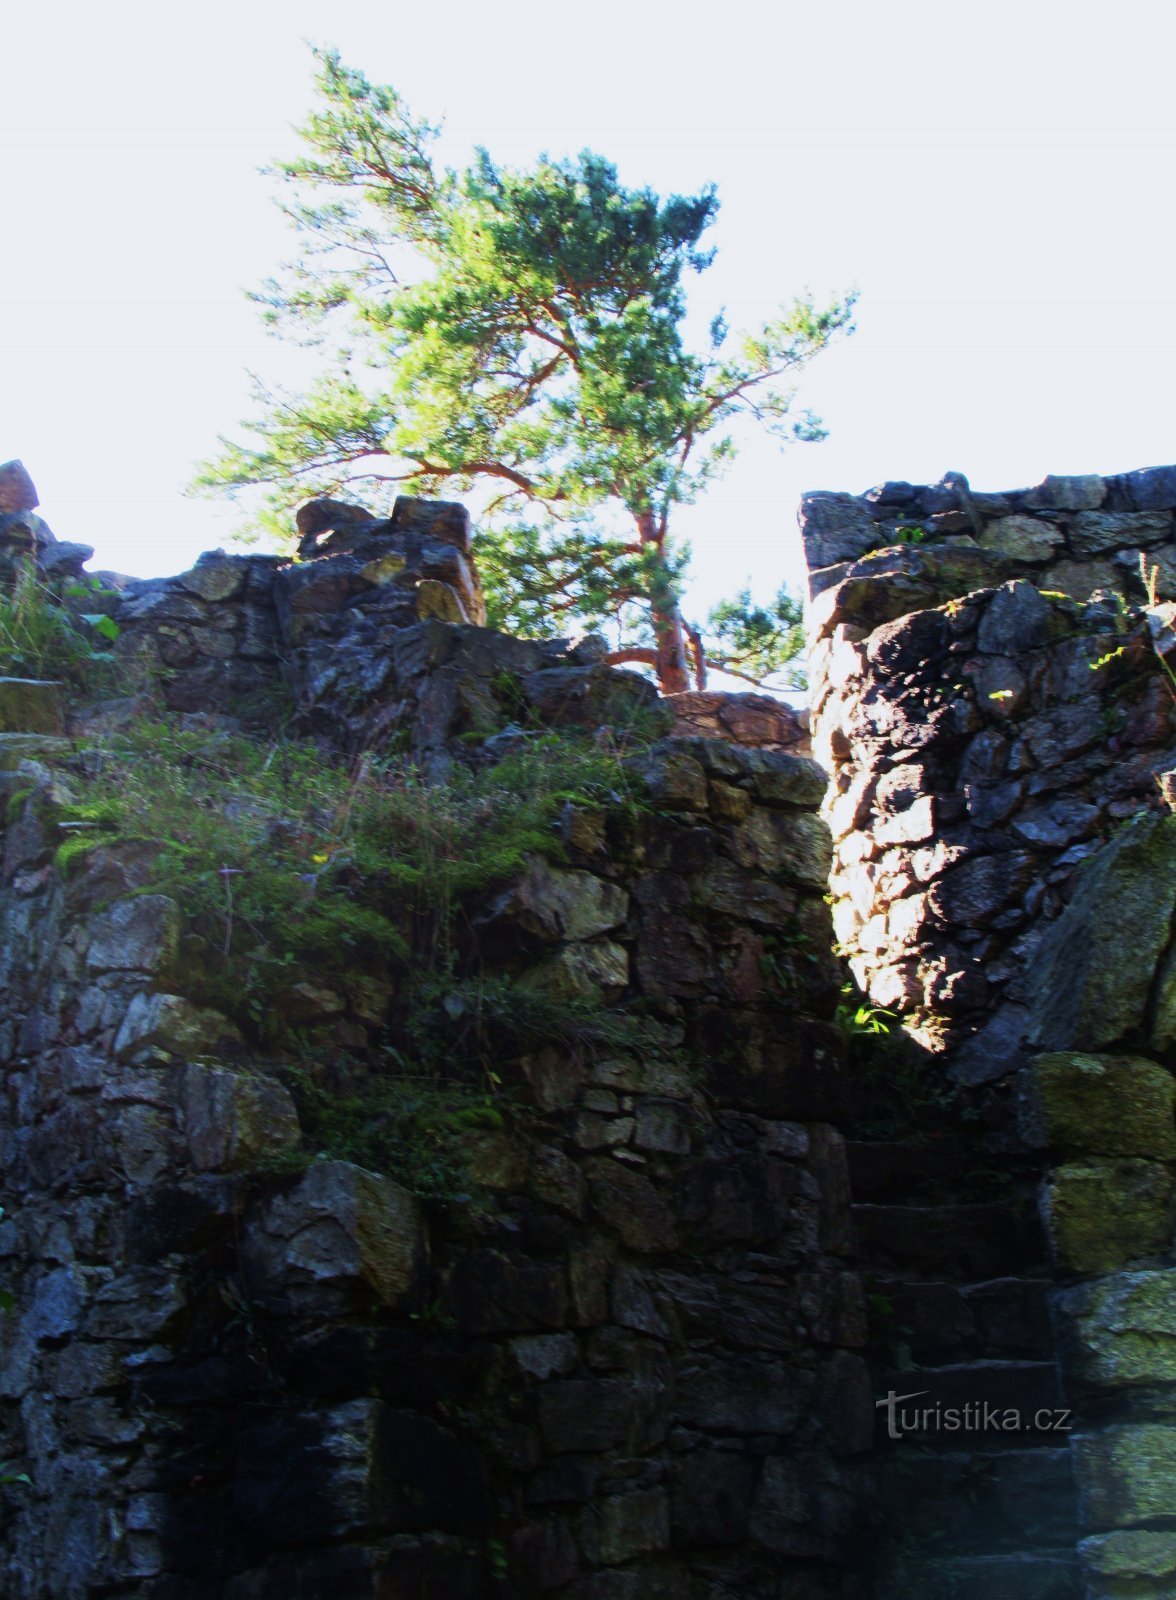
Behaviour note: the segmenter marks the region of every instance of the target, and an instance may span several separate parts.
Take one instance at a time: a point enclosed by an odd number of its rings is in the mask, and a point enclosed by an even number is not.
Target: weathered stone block
[[[1014,515],[989,521],[977,540],[981,548],[992,551],[1013,561],[1046,562],[1064,542],[1061,530],[1056,524],[1024,515]]]
[[[985,610],[980,623],[977,639],[979,649],[985,653],[999,655],[1016,655],[1046,642],[1052,613],[1050,603],[1034,585],[1023,580],[1016,580],[1000,587]]]
[[[820,492],[803,496],[798,515],[808,568],[813,569],[825,568],[839,562],[855,559],[878,545],[882,536],[866,502],[852,494]]]
[[[133,1269],[100,1286],[95,1292],[85,1319],[85,1331],[90,1338],[147,1343],[167,1337],[187,1305],[186,1285],[174,1270],[161,1267]]]
[[[597,1161],[591,1170],[589,1184],[592,1207],[597,1216],[614,1230],[629,1248],[642,1253],[657,1253],[673,1251],[678,1247],[678,1232],[673,1214],[652,1183],[640,1174],[613,1162]]]
[[[806,813],[795,814],[756,808],[741,826],[731,830],[729,847],[737,862],[743,867],[771,876],[778,876],[823,893],[827,890],[832,861],[832,844],[829,828],[820,818]]]
[[[1138,470],[1125,475],[1123,480],[1132,504],[1140,510],[1176,508],[1176,466],[1162,466],[1154,468]]]
[[[730,917],[760,925],[776,928],[791,919],[796,907],[796,898],[793,892],[765,878],[754,875],[729,861],[720,860],[693,879],[693,892],[697,903],[708,910]]]
[[[1121,1273],[1061,1292],[1055,1300],[1063,1334],[1067,1369],[1075,1380],[1102,1388],[1176,1384],[1176,1269]]]
[[[333,1308],[341,1296],[352,1298],[357,1291],[370,1294],[386,1305],[400,1305],[410,1300],[418,1285],[426,1248],[419,1206],[411,1194],[392,1181],[340,1160],[314,1163],[295,1187],[267,1202],[246,1229],[241,1255],[248,1274],[263,1294],[284,1294],[300,1304]]]
[[[1098,589],[1122,591],[1124,584],[1124,573],[1110,561],[1086,557],[1078,560],[1061,561],[1046,570],[1039,580],[1043,589],[1082,602],[1089,601]]]
[[[585,1515],[583,1541],[590,1559],[605,1565],[618,1565],[637,1556],[665,1549],[670,1543],[670,1516],[668,1495],[664,1489],[650,1489],[605,1497]]]
[[[755,750],[741,752],[742,763],[747,775],[747,787],[754,798],[762,804],[814,809],[820,804],[828,787],[828,773],[816,761],[808,757],[781,751]]]
[[[1097,1433],[1075,1435],[1071,1441],[1083,1525],[1092,1530],[1129,1527],[1171,1514],[1173,1484],[1176,1480],[1176,1426],[1163,1423],[1116,1424]]]
[[[189,1064],[184,1068],[180,1090],[183,1124],[193,1165],[199,1171],[228,1171],[248,1168],[262,1159],[299,1147],[300,1131],[296,1110],[287,1090],[275,1080],[258,1074],[237,1072],[214,1066]]]
[[[627,950],[613,941],[601,939],[593,942],[568,944],[548,961],[528,974],[526,980],[529,985],[557,996],[569,998],[604,999],[615,998],[629,983],[629,956]]]
[[[241,1049],[243,1043],[239,1030],[229,1019],[218,1012],[196,1006],[181,996],[158,993],[140,993],[132,1000],[115,1040],[115,1056],[122,1060],[147,1047],[156,1047],[178,1056],[196,1057]]]
[[[472,1534],[483,1531],[489,1514],[484,1468],[472,1447],[422,1415],[394,1409],[375,1399],[358,1399],[318,1413],[266,1414],[238,1433],[234,1509],[253,1534],[281,1547],[369,1533],[406,1532],[435,1527]]]
[[[818,1456],[787,1457],[770,1455],[765,1461],[753,1506],[750,1530],[751,1538],[775,1553],[798,1558],[844,1561],[850,1557],[849,1541],[856,1507],[853,1493],[829,1462]]]
[[[524,877],[501,894],[488,912],[485,921],[492,928],[516,927],[523,933],[547,940],[586,940],[621,926],[628,914],[629,896],[617,885],[588,872],[556,868],[540,857],[531,862]]]
[[[708,804],[707,779],[702,767],[686,750],[669,741],[652,748],[645,757],[634,764],[634,769],[644,780],[652,803],[665,809],[706,812]]]
[[[750,1356],[708,1358],[680,1371],[673,1402],[673,1420],[680,1425],[720,1434],[761,1435],[790,1433],[797,1425],[812,1394],[812,1375],[780,1361]]]
[[[574,1218],[583,1218],[587,1204],[587,1181],[576,1164],[559,1150],[539,1145],[531,1150],[527,1179],[530,1190],[539,1200]]]
[[[1046,1144],[1066,1155],[1144,1156],[1164,1160],[1176,1158],[1176,1079],[1158,1064],[1138,1057],[1061,1053],[1038,1055],[1027,1067],[1019,1117],[1023,1136],[1036,1145]]]
[[[1115,1162],[1093,1161],[1064,1165],[1053,1171],[1045,1189],[1045,1212],[1052,1247],[1059,1267],[1077,1273],[1100,1273],[1112,1271],[1130,1261],[1167,1250],[1172,1243],[1172,1173],[1156,1162],[1128,1159]]]
[[[1087,1538],[1078,1543],[1078,1551],[1087,1585],[1087,1600],[1119,1600],[1131,1596],[1143,1596],[1147,1600],[1172,1600],[1176,1595],[1176,1534],[1171,1531],[1120,1530]]]
[[[547,1446],[556,1454],[613,1450],[636,1451],[650,1447],[664,1437],[666,1425],[665,1395],[659,1387],[642,1378],[600,1377],[592,1379],[563,1379],[547,1383],[539,1393],[539,1424]]]
[[[239,558],[226,557],[220,550],[203,555],[193,569],[179,576],[176,581],[187,591],[208,602],[224,601],[238,594],[244,586],[246,574],[246,564]]]
[[[15,677],[0,677],[0,732],[60,735],[64,732],[64,716],[61,695],[61,685],[55,682]]]
[[[576,1369],[580,1358],[579,1347],[574,1333],[525,1334],[512,1339],[509,1346],[511,1357],[521,1375],[542,1381],[555,1376],[567,1376]]]
[[[454,1271],[450,1289],[459,1328],[466,1333],[483,1334],[564,1328],[568,1318],[568,1280],[564,1262],[543,1260],[495,1250],[484,1249],[465,1252]]]
[[[674,1464],[671,1473],[672,1518],[675,1543],[686,1547],[741,1543],[746,1536],[757,1472],[755,1459],[731,1450],[718,1451],[702,1449],[692,1452]]]
[[[1102,504],[1106,494],[1106,486],[1102,477],[1096,474],[1074,475],[1058,475],[1048,474],[1041,483],[1024,493],[1022,503],[1028,507],[1065,510],[1082,510],[1095,509]]]
[[[182,927],[181,911],[174,900],[164,895],[152,894],[131,897],[118,901],[104,913],[91,919],[89,926],[90,937],[86,955],[87,968],[92,972],[127,970],[156,972],[175,961]]]
[[[1171,516],[1152,512],[1112,512],[1083,509],[1069,521],[1069,537],[1075,556],[1087,558],[1121,548],[1153,545],[1167,538],[1171,532]]]
[[[633,1145],[638,1149],[682,1156],[689,1154],[691,1145],[689,1123],[680,1106],[672,1103],[644,1101],[637,1108]]]

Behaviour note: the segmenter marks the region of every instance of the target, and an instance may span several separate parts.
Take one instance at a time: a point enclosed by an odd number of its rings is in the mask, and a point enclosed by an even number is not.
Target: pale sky
[[[361,0],[209,0],[197,8],[44,2],[5,14],[0,107],[0,460],[21,457],[41,490],[42,513],[59,536],[96,545],[95,565],[146,575],[182,570],[203,549],[228,542],[235,513],[181,495],[195,463],[250,410],[246,368],[272,379],[290,371],[284,348],[263,334],[244,295],[295,249],[258,168],[296,148],[291,129],[311,107],[309,39],[339,48],[344,61],[398,88],[417,115],[446,122],[441,159],[462,166],[478,142],[506,165],[593,148],[617,163],[623,181],[667,193],[717,182],[723,209],[708,238],[720,254],[698,285],[701,310],[725,305],[732,326],[761,319],[799,290],[860,290],[857,334],[812,366],[800,396],[830,427],[829,441],[785,453],[753,440],[718,487],[679,521],[696,551],[688,608],[698,613],[750,576],[759,594],[801,574],[795,505],[810,488],[861,491],[886,477],[932,482],[950,468],[991,489],[1034,483],[1048,472],[1114,472],[1176,461],[1176,101],[1171,82],[1176,25],[1158,4],[925,3],[709,4],[605,0],[589,13],[536,0],[425,6]]]

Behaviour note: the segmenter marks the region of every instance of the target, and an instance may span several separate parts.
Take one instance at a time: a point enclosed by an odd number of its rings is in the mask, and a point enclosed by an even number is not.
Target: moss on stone
[[[1139,1159],[1093,1161],[1063,1165],[1053,1172],[1046,1191],[1047,1213],[1053,1249],[1060,1268],[1077,1273],[1100,1273],[1114,1270],[1131,1261],[1167,1250],[1172,1238],[1172,1175],[1164,1165]]]
[[[1040,1140],[1066,1155],[1142,1156],[1163,1159],[1176,1159],[1176,1082],[1164,1068],[1144,1058],[1073,1053],[1052,1053],[1036,1057],[1027,1070],[1027,1092],[1022,1108],[1022,1128],[1034,1142]]]
[[[0,677],[0,731],[8,733],[26,733],[50,735],[61,735],[65,729],[60,683],[15,677]]]
[[[1176,1270],[1122,1273],[1063,1292],[1056,1301],[1068,1351],[1067,1366],[1075,1378],[1102,1387],[1115,1388],[1176,1383]]]
[[[1176,1426],[1160,1423],[1114,1425],[1098,1433],[1077,1436],[1071,1441],[1083,1524],[1099,1529],[1128,1528],[1172,1513],[1172,1486],[1176,1481]]]

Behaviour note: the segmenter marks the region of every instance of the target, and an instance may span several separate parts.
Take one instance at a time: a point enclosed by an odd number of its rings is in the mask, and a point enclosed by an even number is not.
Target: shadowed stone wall
[[[16,1302],[0,1319],[0,1461],[32,1481],[0,1486],[0,1586],[12,1600],[290,1600],[563,1596],[570,1600],[857,1598],[868,1553],[862,1473],[873,1430],[862,1286],[851,1261],[845,1151],[833,1124],[844,1109],[843,1036],[832,1020],[842,974],[830,951],[828,830],[816,816],[825,774],[804,756],[697,737],[660,739],[637,754],[647,807],[568,806],[556,863],[537,856],[479,909],[484,966],[642,1019],[642,1047],[545,1046],[496,1064],[507,1092],[505,1125],[470,1134],[470,1198],[425,1206],[396,1180],[337,1158],[291,1164],[303,1136],[277,1061],[190,993],[185,905],[152,889],[150,843],[99,845],[65,874],[54,864],[61,804],[84,796],[95,763],[86,742],[133,712],[114,701],[0,735],[0,794],[6,803],[0,883],[0,1275]],[[179,579],[126,585],[120,615],[128,663],[144,643],[170,671],[162,691],[176,711],[259,717],[255,696],[284,680],[305,723],[337,749],[370,748],[398,732],[439,778],[455,758],[482,760],[549,725],[628,726],[657,699],[644,680],[600,666],[588,651],[514,641],[430,611],[425,582],[447,584],[470,617],[475,597],[454,508],[425,508],[426,529],[348,527],[344,543],[297,564],[216,554]],[[362,950],[343,993],[315,996],[314,1047],[326,1063],[376,1036],[397,996],[364,986]],[[792,724],[768,717],[778,746]]]
[[[1169,597],[1176,593],[1176,469],[1165,468],[1114,478],[1051,478],[1032,491],[974,494],[957,474],[930,488],[890,483],[863,496],[816,494],[804,499],[801,520],[810,571],[814,750],[832,777],[825,809],[835,839],[834,914],[837,937],[873,1003],[902,1013],[930,1049],[953,1048],[951,1072],[967,1082],[996,1081],[1015,1063],[1025,1011],[1027,971],[1044,930],[1066,904],[1078,866],[1131,815],[1163,804],[1157,777],[1176,761],[1176,710],[1156,644],[1171,646]]]
[[[1032,490],[980,495],[955,473],[928,488],[890,482],[862,496],[812,494],[800,511],[810,571],[814,748],[833,779],[824,806],[836,845],[832,884],[836,934],[871,1002],[901,1014],[968,1133],[958,1152],[979,1157],[1015,1191],[1033,1184],[1047,1251],[1055,1358],[1072,1421],[1067,1448],[1076,1492],[1080,1580],[1055,1548],[1042,1557],[1043,1519],[1022,1522],[1022,1546],[976,1543],[953,1550],[963,1472],[1019,1487],[1005,1503],[1034,1499],[1015,1454],[981,1442],[937,1478],[896,1460],[891,1487],[918,1481],[948,1539],[947,1557],[898,1558],[896,1594],[951,1593],[1159,1600],[1176,1592],[1176,1371],[1172,1357],[1176,1272],[1176,953],[1176,839],[1167,809],[1176,738],[1170,656],[1176,587],[1176,467],[1114,477],[1049,478]],[[918,1359],[897,1377],[904,1389],[973,1397],[991,1359],[964,1372],[944,1362],[954,1337],[944,1286],[905,1281],[896,1288],[912,1309]],[[1032,1482],[1044,1485],[1043,1463],[1054,1460],[1056,1506],[1066,1452],[1039,1450]],[[855,1181],[875,1183],[884,1147],[866,1148]],[[926,1277],[931,1253],[907,1251],[907,1279]],[[939,1304],[940,1322],[917,1323],[918,1306]],[[880,1242],[877,1207],[857,1208]],[[1049,1376],[1049,1340],[1037,1346],[1040,1375]]]

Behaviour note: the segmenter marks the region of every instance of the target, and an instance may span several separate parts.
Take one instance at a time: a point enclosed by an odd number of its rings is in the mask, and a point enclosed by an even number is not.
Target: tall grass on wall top
[[[620,754],[568,736],[540,735],[486,772],[456,767],[446,784],[427,784],[408,760],[363,757],[349,764],[333,762],[313,743],[281,737],[266,747],[233,732],[187,731],[174,721],[141,722],[101,747],[99,771],[63,820],[68,834],[57,855],[62,867],[103,840],[141,840],[154,846],[150,888],[174,897],[194,934],[185,951],[196,972],[195,996],[231,1014],[262,1044],[274,1044],[284,1032],[283,997],[299,979],[348,988],[360,977],[395,996],[401,1043],[419,1056],[430,1047],[427,1020],[441,1010],[449,1019],[447,1050],[472,1046],[460,996],[463,987],[462,936],[469,909],[487,890],[521,872],[530,855],[560,856],[557,820],[565,804],[634,803],[637,791]],[[507,999],[493,980],[478,985],[481,1013],[513,1012],[520,1027],[542,1002],[517,990]],[[547,1007],[570,1026],[575,1009]]]
[[[9,586],[0,590],[0,672],[6,675],[65,681],[78,690],[100,689],[109,674],[112,658],[108,646],[119,637],[119,627],[106,612],[84,609],[102,604],[109,594],[97,578],[86,576],[67,585],[63,600],[39,578],[31,557],[17,562]]]

